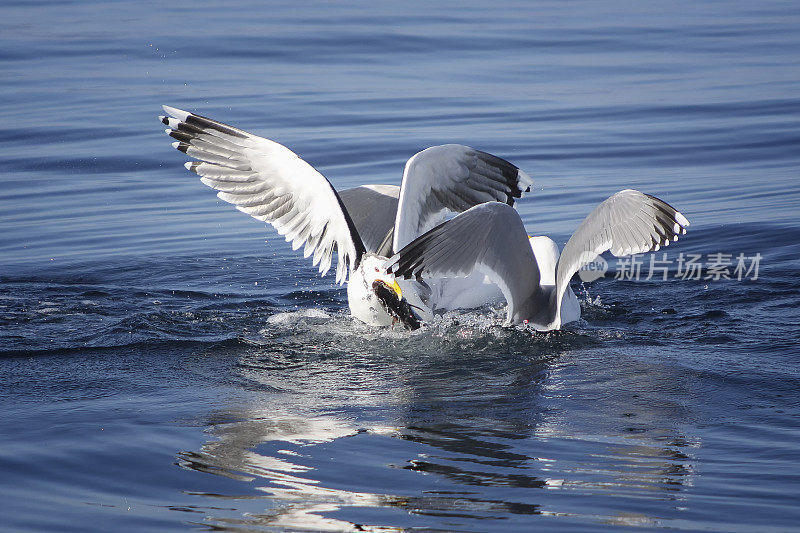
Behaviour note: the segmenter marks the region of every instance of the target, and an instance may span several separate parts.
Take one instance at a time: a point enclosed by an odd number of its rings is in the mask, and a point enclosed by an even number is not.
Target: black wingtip
[[[225,124],[201,115],[194,114],[190,114],[184,121],[187,125],[194,126],[204,129],[212,129],[231,136],[239,138],[246,138],[246,136],[232,127]]]
[[[192,136],[177,130],[173,130],[168,133],[168,135],[183,143],[190,143],[192,139]]]

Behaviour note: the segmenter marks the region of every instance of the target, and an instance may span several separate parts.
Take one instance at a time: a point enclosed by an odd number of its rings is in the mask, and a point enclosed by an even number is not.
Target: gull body
[[[381,267],[391,253],[441,222],[448,212],[459,213],[487,201],[498,201],[510,206],[534,183],[529,176],[510,163],[493,155],[461,145],[444,145],[427,148],[411,157],[405,165],[401,186],[369,185],[338,192],[323,175],[285,146],[212,119],[164,105],[167,115],[159,118],[168,127],[167,133],[177,141],[172,146],[197,160],[185,164],[186,168],[199,175],[202,183],[217,190],[218,197],[257,219],[271,224],[296,249],[304,247],[304,257],[310,257],[322,276],[331,268],[334,252],[338,255],[335,280],[341,285],[348,280],[348,303],[352,316],[368,324],[382,326],[401,322],[412,329],[417,322],[409,302],[425,315],[436,303],[419,295],[420,290],[427,291],[425,285],[409,282],[402,287]]]
[[[426,276],[449,277],[484,275],[499,287],[507,304],[506,324],[528,323],[538,330],[553,330],[580,318],[580,305],[569,286],[572,276],[583,266],[607,250],[617,257],[657,250],[675,240],[686,231],[689,221],[679,212],[662,200],[629,188],[612,195],[591,212],[579,226],[560,253],[555,243],[545,236],[529,239],[518,213],[504,204],[488,202],[469,209],[423,234],[395,253],[385,266],[398,277],[410,278]]]

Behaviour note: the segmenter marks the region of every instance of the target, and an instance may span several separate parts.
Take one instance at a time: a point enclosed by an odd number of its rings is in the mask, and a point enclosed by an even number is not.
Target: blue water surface
[[[235,1],[223,3],[9,1],[0,6],[0,432],[0,529],[15,531],[170,531],[186,529],[237,531],[571,531],[664,528],[697,531],[792,531],[800,524],[800,342],[797,281],[800,271],[800,6],[795,2],[497,2],[313,3]],[[656,255],[668,268],[647,280],[651,256],[642,256],[640,279],[613,279],[623,265],[593,283],[572,282],[583,304],[583,319],[554,334],[502,327],[502,308],[448,314],[417,332],[369,329],[348,317],[345,290],[317,271],[268,227],[220,201],[188,171],[157,120],[162,103],[188,109],[283,143],[312,164],[339,189],[367,183],[399,183],[406,159],[431,144],[462,143],[505,157],[534,177],[537,185],[517,206],[529,233],[550,235],[562,246],[584,216],[611,193],[631,187],[656,195],[682,211],[692,223],[687,236]],[[698,280],[678,269],[680,254],[698,256],[703,270]],[[714,254],[723,254],[725,279],[708,273]],[[740,254],[750,272],[735,271]]]

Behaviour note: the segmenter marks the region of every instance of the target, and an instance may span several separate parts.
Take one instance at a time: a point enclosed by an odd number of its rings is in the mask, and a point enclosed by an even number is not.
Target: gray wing
[[[383,241],[391,242],[391,235],[394,225],[397,210],[400,187],[393,185],[365,185],[338,192],[368,252],[378,253]]]
[[[344,283],[349,268],[356,268],[365,249],[355,227],[335,190],[325,177],[283,145],[207,118],[167,106],[162,107],[171,117],[160,117],[161,121],[170,127],[166,132],[178,141],[172,144],[175,148],[198,160],[186,164],[187,169],[200,175],[202,183],[219,191],[218,197],[257,219],[270,223],[296,249],[305,244],[304,257],[313,254],[313,265],[319,264],[319,271],[323,276],[330,268],[334,250],[338,250],[337,283]]]
[[[681,213],[665,202],[655,197],[630,189],[626,189],[611,196],[594,209],[583,221],[568,241],[561,254],[557,265],[556,276],[557,300],[559,307],[565,289],[573,275],[584,265],[594,260],[599,255],[608,250],[617,257],[658,250],[662,246],[667,246],[673,240],[677,241],[678,235],[685,234],[689,222]]]
[[[421,278],[423,274],[446,277],[464,277],[476,270],[486,275],[499,286],[508,303],[507,321],[512,322],[538,290],[540,275],[524,226],[517,212],[505,203],[489,202],[471,208],[430,230],[400,250],[387,261],[386,268],[397,276]]]
[[[512,205],[516,199],[529,190],[533,182],[532,178],[512,164],[498,157],[466,146],[451,144],[427,148],[411,157],[406,164],[400,194],[392,249],[398,250],[441,221],[446,210],[459,213],[484,202],[497,201]]]

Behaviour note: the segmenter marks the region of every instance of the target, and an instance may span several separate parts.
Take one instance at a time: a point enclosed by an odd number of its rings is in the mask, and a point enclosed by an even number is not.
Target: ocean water
[[[403,4],[258,2],[179,4],[150,2],[5,2],[0,11],[0,418],[0,529],[12,531],[477,531],[669,529],[700,531],[791,531],[800,528],[800,342],[797,280],[800,273],[800,9],[796,2],[412,2]],[[405,159],[429,145],[457,142],[492,152],[522,167],[537,183],[517,207],[529,231],[564,242],[592,207],[621,188],[635,188],[663,198],[690,218],[689,234],[656,255],[640,257],[639,273],[609,256],[610,272],[597,282],[572,282],[584,305],[583,320],[548,335],[502,325],[502,308],[446,314],[417,332],[369,329],[348,317],[345,290],[317,273],[270,228],[236,211],[185,170],[157,118],[161,103],[189,109],[281,142],[318,168],[339,189],[366,183],[399,183]],[[684,276],[689,258],[701,269]]]

